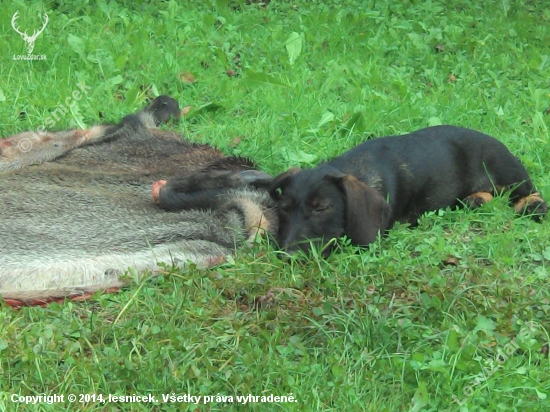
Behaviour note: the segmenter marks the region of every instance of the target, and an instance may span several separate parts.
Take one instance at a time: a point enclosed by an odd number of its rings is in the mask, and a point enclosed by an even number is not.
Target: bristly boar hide
[[[0,140],[0,294],[5,300],[12,299],[25,302],[85,294],[123,285],[121,277],[128,268],[155,271],[160,261],[169,264],[191,262],[202,268],[220,263],[239,246],[253,239],[259,233],[276,231],[277,219],[267,191],[249,187],[250,174],[240,183],[220,191],[201,187],[199,178],[193,190],[210,195],[212,208],[204,207],[204,195],[200,207],[194,208],[192,203],[175,211],[164,210],[154,203],[151,193],[152,182],[176,175],[185,182],[185,176],[198,174],[202,176],[210,167],[229,162],[231,171],[226,173],[253,172],[253,163],[244,158],[228,157],[210,145],[190,143],[175,133],[158,129],[160,124],[179,117],[178,103],[170,97],[160,96],[140,112],[127,116],[118,125],[99,125],[89,129],[54,132],[25,132]],[[266,174],[258,172],[265,179]]]

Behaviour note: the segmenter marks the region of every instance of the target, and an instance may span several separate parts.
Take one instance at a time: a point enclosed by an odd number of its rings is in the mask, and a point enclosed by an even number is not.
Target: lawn
[[[514,214],[503,197],[474,211],[446,209],[424,215],[415,230],[401,225],[364,251],[345,244],[325,260],[314,253],[309,260],[279,260],[274,247],[265,243],[241,250],[223,266],[206,270],[166,267],[163,276],[140,279],[118,294],[96,294],[90,301],[15,309],[0,307],[0,411],[116,410],[155,411],[281,410],[299,411],[550,411],[550,286],[550,218],[539,224]],[[229,154],[249,155],[267,173],[278,174],[292,166],[311,167],[372,137],[406,133],[429,125],[452,124],[482,131],[500,139],[522,160],[545,199],[550,200],[550,8],[547,1],[358,1],[272,1],[268,4],[240,1],[69,2],[9,2],[0,7],[0,132],[2,136],[46,125],[55,129],[116,121],[158,94],[169,94],[191,109],[176,128],[192,141],[213,143]],[[9,23],[17,10],[19,30],[29,33],[42,26],[45,12],[50,19],[36,40],[33,53],[43,60],[21,60],[16,57],[27,54],[27,44]],[[26,405],[12,400],[12,396],[64,395],[63,403]],[[109,396],[152,396],[156,402],[101,402]],[[68,102],[74,91],[82,90],[80,100]],[[189,402],[188,396],[200,397],[197,404]],[[70,404],[69,393],[78,397]]]

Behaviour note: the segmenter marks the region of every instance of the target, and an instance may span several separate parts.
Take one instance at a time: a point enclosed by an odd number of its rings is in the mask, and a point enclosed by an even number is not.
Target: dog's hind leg
[[[515,210],[518,214],[522,214],[529,215],[536,221],[540,221],[543,216],[548,212],[548,207],[546,203],[538,192],[533,192],[514,201],[513,205]]]
[[[524,185],[522,184],[512,191],[510,198],[516,213],[523,215],[530,215],[534,220],[539,221],[548,211],[548,207],[546,203],[542,198],[539,192],[528,192],[529,187],[534,190],[531,185]],[[489,192],[476,192],[463,199],[464,204],[471,209],[477,208],[493,199],[493,194]],[[497,192],[503,191],[501,188],[497,188]]]
[[[494,189],[495,193],[510,192],[509,199],[517,214],[528,215],[537,222],[548,212],[548,206],[536,189],[526,170],[519,160],[508,152],[506,153],[499,153],[496,160],[489,164],[488,169]]]
[[[529,215],[533,220],[538,221],[548,212],[548,206],[538,191],[537,191],[529,177],[519,184],[504,186],[501,189],[498,185],[496,190],[506,191],[510,190],[510,202],[517,214],[525,215]]]
[[[526,193],[520,193],[525,191],[525,187],[521,189],[519,187],[512,191],[511,200],[516,213],[524,215],[530,215],[534,220],[538,221],[549,211],[546,203],[538,192]],[[471,209],[477,208],[493,199],[493,194],[489,192],[476,192],[463,199],[464,204]],[[501,192],[500,191],[497,187],[497,192]]]

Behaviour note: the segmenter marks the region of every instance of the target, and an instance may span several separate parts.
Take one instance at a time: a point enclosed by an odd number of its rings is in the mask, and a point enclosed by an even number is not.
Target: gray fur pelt
[[[190,143],[177,134],[157,129],[159,124],[178,117],[179,109],[175,100],[162,95],[141,112],[125,117],[120,124],[112,126],[96,126],[89,129],[54,132],[25,132],[0,140],[0,294],[4,297],[23,301],[67,296],[121,286],[125,281],[120,277],[131,267],[140,272],[158,270],[158,262],[181,264],[190,261],[203,268],[220,263],[239,246],[254,239],[255,235],[275,231],[277,222],[271,201],[267,192],[244,187],[227,190],[217,195],[214,210],[185,210],[173,213],[161,209],[152,202],[151,185],[156,180],[208,170],[209,165],[226,158],[220,151],[210,146]],[[243,161],[235,167],[250,168],[244,159],[234,158]]]

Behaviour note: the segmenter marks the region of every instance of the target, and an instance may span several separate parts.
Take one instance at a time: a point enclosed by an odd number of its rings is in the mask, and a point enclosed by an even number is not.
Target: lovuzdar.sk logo
[[[27,55],[13,55],[13,60],[46,60],[46,56],[42,54],[43,55],[36,55],[32,54],[33,50],[34,50],[35,42],[38,37],[44,30],[49,20],[48,15],[44,13],[44,20],[42,28],[38,30],[34,30],[33,35],[28,35],[26,30],[22,32],[18,27],[17,22],[18,16],[19,18],[18,12],[14,12],[11,23],[13,28],[18,34],[22,36],[23,40],[27,43]]]

